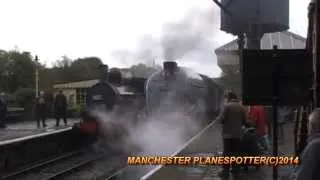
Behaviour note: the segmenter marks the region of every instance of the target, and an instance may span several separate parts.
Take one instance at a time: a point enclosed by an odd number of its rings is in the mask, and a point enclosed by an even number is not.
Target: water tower
[[[221,30],[234,35],[244,35],[245,37],[246,47],[249,49],[260,49],[260,41],[262,37],[266,33],[271,33],[275,32],[284,31],[289,28],[289,0],[221,0],[221,3],[217,0],[213,0],[222,8],[221,13]]]
[[[233,60],[234,64],[238,64],[242,65],[241,53],[245,44],[247,49],[260,49],[261,43],[261,39],[265,33],[272,33],[282,31],[289,29],[289,0],[221,0],[221,3],[217,0],[213,0],[221,9],[221,30],[231,34],[239,36],[238,46],[239,50],[238,58],[233,57],[228,52],[229,58]],[[277,167],[273,167],[273,179],[276,180],[278,175]],[[239,76],[232,79],[237,79],[237,84],[238,82],[241,88],[241,81]],[[274,151],[277,155],[277,148],[274,148]],[[239,75],[239,70],[236,74]],[[240,72],[241,74],[241,67]]]
[[[213,0],[221,9],[221,30],[234,35],[238,36],[238,42],[237,47],[231,49],[239,49],[239,51],[229,50],[231,51],[217,54],[219,66],[223,66],[228,67],[228,73],[224,76],[222,81],[227,81],[232,80],[232,86],[237,93],[241,95],[241,76],[240,76],[242,61],[241,57],[242,49],[246,48],[251,49],[260,49],[262,36],[266,33],[270,33],[284,31],[289,28],[289,0],[217,0]]]

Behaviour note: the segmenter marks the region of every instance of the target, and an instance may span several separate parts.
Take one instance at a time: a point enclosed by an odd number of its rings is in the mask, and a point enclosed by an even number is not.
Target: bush
[[[76,117],[80,116],[80,112],[81,114],[83,107],[84,109],[83,105],[75,105],[72,107],[68,108],[68,110],[71,114],[71,116],[75,116]]]
[[[34,89],[30,88],[21,88],[14,92],[15,99],[16,101],[16,105],[19,106],[23,107],[25,110],[25,114],[24,118],[29,120],[34,118],[33,115],[33,110],[35,97],[35,93]]]
[[[14,94],[16,101],[18,105],[23,107],[27,109],[33,108],[32,107],[32,105],[34,101],[35,97],[35,93],[34,89],[30,88],[21,88],[17,90]]]

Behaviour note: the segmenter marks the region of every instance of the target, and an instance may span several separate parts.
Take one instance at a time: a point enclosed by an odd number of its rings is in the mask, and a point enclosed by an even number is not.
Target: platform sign
[[[311,91],[313,79],[312,60],[311,55],[302,49],[294,49],[290,50],[243,50],[242,75],[242,100],[245,105],[273,105],[275,94],[278,98],[278,105],[300,105],[311,101]]]

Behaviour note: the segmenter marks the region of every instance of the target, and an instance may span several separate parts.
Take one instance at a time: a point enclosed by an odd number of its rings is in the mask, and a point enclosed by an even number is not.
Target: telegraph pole
[[[39,94],[39,66],[38,61],[38,57],[36,54],[35,59],[35,66],[36,64],[35,69],[35,97],[37,98]]]

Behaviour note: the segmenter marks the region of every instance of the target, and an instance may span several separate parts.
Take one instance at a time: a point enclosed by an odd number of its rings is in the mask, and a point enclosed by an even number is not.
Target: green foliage
[[[63,57],[63,59],[56,62],[54,67],[50,69],[46,69],[41,72],[41,78],[47,80],[43,80],[43,83],[41,87],[48,88],[52,87],[53,84],[61,83],[65,83],[69,82],[86,80],[95,79],[99,77],[99,71],[97,71],[98,67],[102,64],[102,62],[99,58],[93,57],[80,58],[73,61],[66,57]]]
[[[21,88],[17,90],[14,94],[16,101],[18,105],[26,108],[30,108],[30,105],[32,105],[35,98],[35,93],[34,89],[30,88]]]
[[[86,58],[81,58],[74,61],[71,65],[70,69],[71,73],[70,75],[73,75],[73,79],[70,81],[77,81],[94,79],[98,78],[100,74],[99,73],[98,69],[102,62],[99,58],[93,57],[88,57]]]
[[[11,93],[15,91],[19,88],[30,88],[34,87],[34,73],[35,67],[31,57],[30,53],[26,52],[8,51],[10,52],[1,51],[0,54],[0,84],[1,90],[7,92]]]
[[[77,113],[80,113],[82,111],[83,107],[83,105],[74,105],[72,108],[73,111]]]
[[[72,107],[68,108],[68,111],[73,115],[71,116],[79,117],[84,107],[83,105],[75,105]]]
[[[36,65],[34,59],[29,52],[19,52],[18,50],[6,51],[0,50],[0,91],[3,91],[9,94],[20,96],[15,98],[19,104],[34,97],[33,89],[35,89],[35,71]],[[97,57],[87,57],[74,60],[64,56],[62,58],[54,63],[52,68],[48,68],[41,64],[39,64],[39,89],[48,92],[52,91],[52,85],[60,83],[66,83],[76,81],[96,79],[100,76],[98,68],[103,62]],[[134,65],[129,68],[123,69],[124,71],[129,72],[134,76],[139,77],[147,77],[153,73],[155,69],[140,63],[141,64]]]
[[[151,67],[146,66],[145,64],[139,63],[139,64],[131,66],[130,69],[132,71],[134,76],[137,77],[146,77],[150,76],[154,71],[155,73],[155,69]]]

